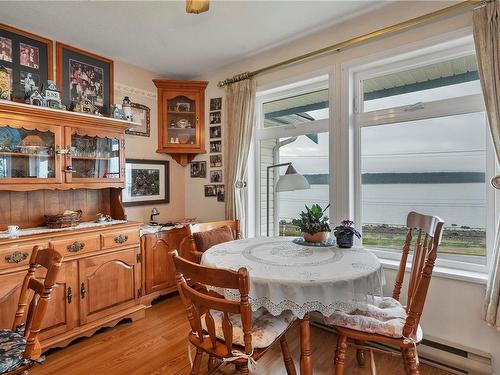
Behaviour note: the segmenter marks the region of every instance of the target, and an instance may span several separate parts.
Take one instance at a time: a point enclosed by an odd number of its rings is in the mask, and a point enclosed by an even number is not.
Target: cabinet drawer
[[[139,229],[123,229],[101,234],[102,244],[102,249],[107,249],[124,246],[133,245],[137,245],[139,242]]]
[[[98,233],[97,234],[79,237],[72,237],[58,240],[54,240],[50,242],[51,247],[60,252],[64,256],[76,255],[77,254],[100,250],[100,239]]]
[[[40,246],[44,248],[48,247],[48,243],[29,243],[31,244],[14,245],[6,246],[0,248],[0,270],[4,269],[17,267],[22,266],[27,266],[33,249],[36,245]]]

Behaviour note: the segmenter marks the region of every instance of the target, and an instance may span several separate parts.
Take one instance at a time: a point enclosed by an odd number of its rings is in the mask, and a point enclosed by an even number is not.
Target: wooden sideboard
[[[141,237],[141,241],[143,281],[143,288],[144,294],[140,302],[150,307],[152,301],[160,296],[172,293],[177,291],[175,279],[175,270],[171,259],[168,254],[171,250],[179,250],[181,241],[188,235],[188,231],[186,227],[160,231],[156,233],[145,234]],[[189,258],[189,254],[180,254],[183,256]]]
[[[112,326],[125,318],[137,319],[144,317],[145,306],[140,303],[141,293],[141,266],[139,224],[130,222],[125,224],[118,224],[81,230],[73,230],[20,237],[16,239],[0,239],[0,328],[11,327],[18,301],[22,281],[25,276],[31,251],[35,245],[54,247],[64,256],[64,262],[45,317],[41,334],[41,342],[43,350],[53,347],[64,346],[77,337],[90,335],[103,326]]]

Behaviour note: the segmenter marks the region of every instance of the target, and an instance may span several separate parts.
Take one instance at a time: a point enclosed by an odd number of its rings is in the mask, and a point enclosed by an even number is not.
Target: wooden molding
[[[155,91],[149,91],[130,86],[120,83],[116,83],[115,81],[115,92],[118,91],[131,96],[139,96],[148,98],[152,99],[156,99],[157,95]]]

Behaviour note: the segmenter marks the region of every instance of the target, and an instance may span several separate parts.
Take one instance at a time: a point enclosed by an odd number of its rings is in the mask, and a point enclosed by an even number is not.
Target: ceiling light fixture
[[[209,0],[186,0],[186,12],[189,13],[197,14],[205,12],[209,10]]]

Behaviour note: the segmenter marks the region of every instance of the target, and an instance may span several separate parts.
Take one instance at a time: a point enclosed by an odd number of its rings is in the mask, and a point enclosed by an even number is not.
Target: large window
[[[368,72],[358,74],[358,97],[362,98],[356,119],[359,138],[359,215],[362,221],[363,245],[368,247],[396,253],[400,252],[404,241],[406,215],[411,211],[440,216],[446,222],[438,257],[441,261],[486,266],[488,217],[487,172],[489,135],[482,100],[474,52],[460,56],[453,56],[443,59],[442,55],[433,63],[424,63],[404,69],[404,63],[392,65],[395,71],[378,75]]]
[[[290,223],[303,210],[305,205],[317,203],[325,207],[329,204],[329,135],[328,131],[329,101],[326,77],[315,82],[304,82],[292,88],[287,88],[262,95],[258,99],[260,125],[256,133],[256,145],[258,149],[259,192],[258,198],[260,233],[265,236],[268,231],[270,235],[295,236],[301,233]],[[275,186],[280,176],[286,172],[287,166],[277,167],[272,166],[291,162],[293,167],[309,181],[310,188],[306,190],[275,192]],[[269,181],[267,180],[269,168]]]

